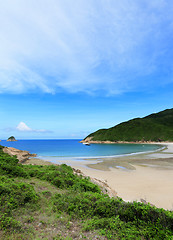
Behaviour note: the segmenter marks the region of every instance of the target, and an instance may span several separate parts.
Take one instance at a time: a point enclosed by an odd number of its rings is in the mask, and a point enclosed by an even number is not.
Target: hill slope
[[[147,116],[143,118],[136,118],[119,124],[111,128],[107,129],[101,129],[87,136],[84,140],[85,141],[126,141],[130,142],[139,141],[173,141],[173,109],[168,109],[158,113],[152,114]]]

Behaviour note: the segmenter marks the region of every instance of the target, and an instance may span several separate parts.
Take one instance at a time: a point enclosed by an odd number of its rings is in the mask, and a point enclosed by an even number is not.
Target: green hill
[[[87,136],[84,140],[85,141],[89,140],[96,141],[126,141],[130,142],[143,141],[173,141],[173,107],[172,109],[168,109],[160,112],[149,115],[143,118],[136,118],[119,124],[115,126],[108,129],[101,129]]]

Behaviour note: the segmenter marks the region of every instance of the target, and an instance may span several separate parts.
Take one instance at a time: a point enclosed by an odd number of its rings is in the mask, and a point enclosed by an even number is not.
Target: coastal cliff
[[[140,143],[163,142],[173,142],[173,109],[168,109],[157,113],[155,113],[142,118],[136,118],[119,124],[113,127],[106,129],[101,129],[95,132],[88,135],[87,137],[82,140],[82,142],[95,143],[130,143],[128,142],[135,143]]]

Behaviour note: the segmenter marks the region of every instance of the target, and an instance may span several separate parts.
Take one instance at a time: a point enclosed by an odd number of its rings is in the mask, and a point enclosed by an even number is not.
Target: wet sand
[[[106,181],[109,186],[117,192],[118,196],[122,198],[126,201],[139,201],[143,199],[148,202],[149,202],[157,207],[166,209],[173,210],[173,143],[164,143],[167,147],[166,149],[153,153],[139,154],[121,157],[106,158],[94,159],[86,159],[82,161],[76,160],[71,161],[69,160],[65,162],[63,161],[54,162],[59,164],[64,163],[68,164],[77,169],[79,169],[85,174],[91,177],[97,178],[102,181]]]

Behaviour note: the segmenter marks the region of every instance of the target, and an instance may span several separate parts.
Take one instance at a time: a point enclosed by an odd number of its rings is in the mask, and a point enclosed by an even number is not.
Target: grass
[[[2,147],[0,147],[0,239],[8,240],[29,239],[40,240],[38,239],[53,240],[60,239],[64,240],[77,239],[104,239],[172,239],[173,235],[173,212],[136,202],[130,203],[125,203],[121,198],[111,198],[107,195],[102,193],[98,186],[90,182],[89,178],[85,178],[74,174],[72,168],[66,165],[54,166],[42,166],[22,165],[18,163],[16,157],[11,157],[2,152]]]

